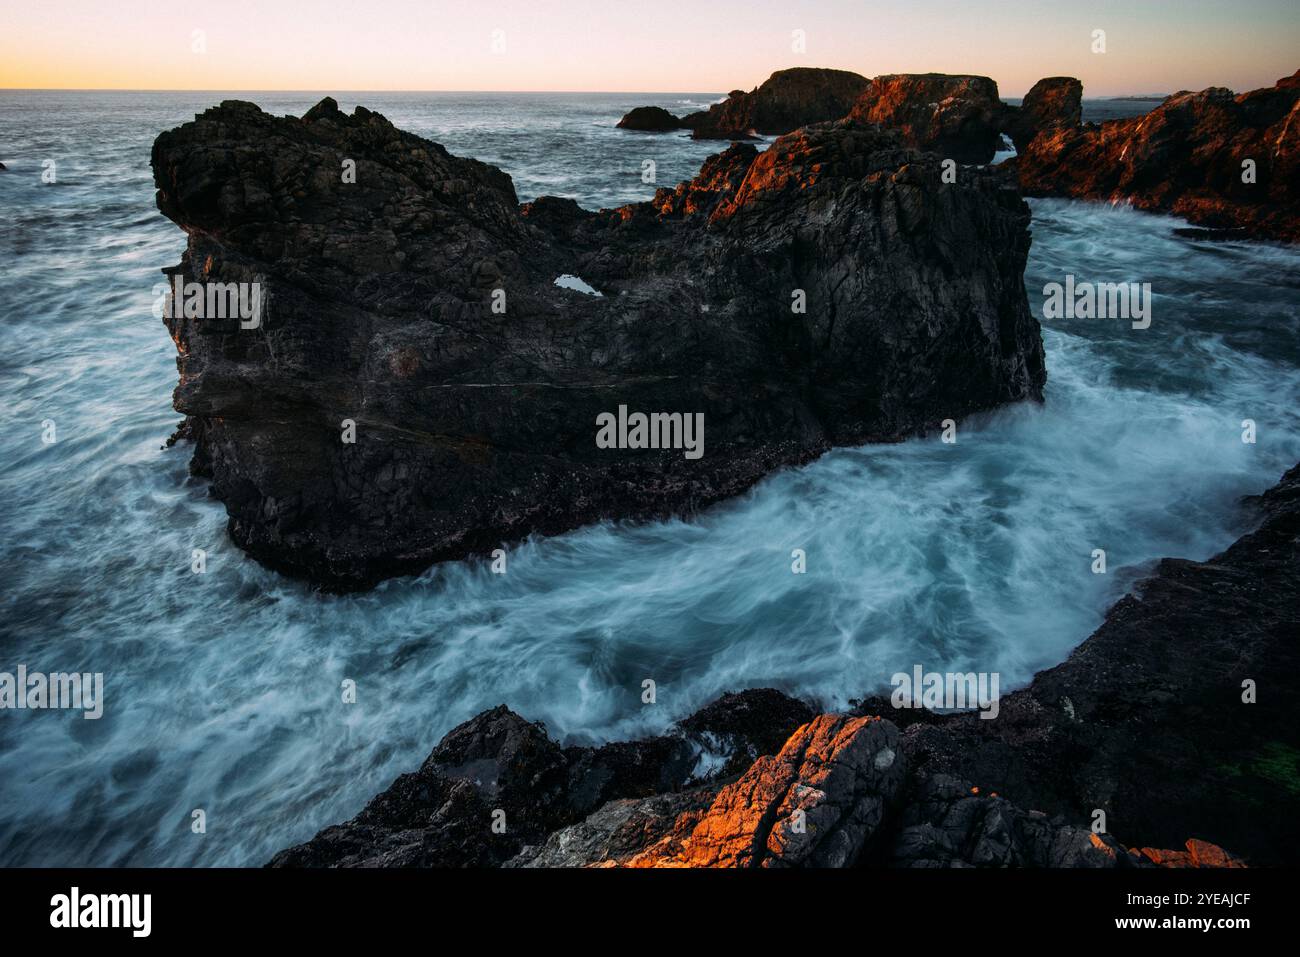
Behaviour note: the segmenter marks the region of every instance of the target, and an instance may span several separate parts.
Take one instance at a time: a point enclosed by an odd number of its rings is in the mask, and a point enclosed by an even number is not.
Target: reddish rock
[[[879,718],[824,714],[795,732],[776,756],[759,758],[741,779],[721,791],[684,840],[672,835],[627,862],[634,867],[845,867],[855,863],[880,826],[887,809],[901,789],[906,774],[896,726]]]
[[[839,119],[846,115],[869,82],[865,77],[848,71],[813,68],[794,68],[775,72],[761,85],[751,92],[732,91],[727,100],[705,111],[689,115],[681,122],[691,128],[695,139],[749,139],[749,134],[782,135],[809,124]]]
[[[1130,849],[1130,854],[1149,861],[1159,866],[1169,868],[1243,868],[1247,865],[1239,858],[1215,844],[1197,839],[1190,839],[1185,843],[1186,851],[1163,850],[1151,848]]]
[[[1028,195],[1073,197],[1112,202],[1127,202],[1141,209],[1174,213],[1213,230],[1238,230],[1245,236],[1300,241],[1300,71],[1271,87],[1237,95],[1222,87],[1174,94],[1145,116],[1077,127],[1063,127],[1038,134],[1014,162],[1022,189]],[[1253,161],[1253,182],[1242,181],[1246,161]]]
[[[938,74],[897,74],[875,77],[852,107],[849,117],[861,122],[877,124],[899,131],[907,145],[934,152],[962,163],[984,164],[989,162],[1000,143],[1001,118],[1005,107],[1000,100],[996,83],[988,77]]]
[[[1300,843],[1300,793],[1294,788],[1300,732],[1291,707],[1300,690],[1300,465],[1266,494],[1252,500],[1264,515],[1263,524],[1205,563],[1167,558],[1108,611],[1104,624],[1061,664],[1039,673],[1028,688],[1002,696],[997,720],[982,720],[972,711],[907,726],[903,741],[911,764],[978,784],[1015,802],[1073,822],[1089,822],[1097,808],[1105,811],[1108,831],[1128,843],[1178,848],[1193,834],[1231,849],[1255,866],[1285,866]],[[1245,679],[1257,680],[1271,692],[1248,705],[1241,698]],[[869,703],[871,712],[892,715],[887,699]]]
[[[1023,152],[1036,135],[1043,131],[1080,126],[1082,111],[1082,83],[1074,77],[1050,77],[1039,80],[1026,95],[1019,107],[1007,107],[1003,122],[1003,129],[1011,138],[1018,152]]]

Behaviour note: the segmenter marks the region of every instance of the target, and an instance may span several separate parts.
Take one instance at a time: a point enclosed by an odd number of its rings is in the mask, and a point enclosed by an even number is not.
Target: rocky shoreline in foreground
[[[472,718],[445,736],[418,771],[403,775],[354,818],[274,857],[271,867],[412,866],[1019,867],[1278,866],[1300,842],[1300,730],[1289,709],[1300,690],[1300,464],[1268,492],[1243,503],[1258,527],[1206,563],[1167,558],[1108,612],[1104,624],[1061,664],[1038,674],[1027,688],[1002,697],[998,718],[893,709],[888,698],[867,698],[850,714],[818,714],[811,706],[770,689],[728,694],[659,737],[592,748],[562,748],[543,729],[501,706]],[[694,773],[703,756],[725,753],[722,768],[701,777]]]

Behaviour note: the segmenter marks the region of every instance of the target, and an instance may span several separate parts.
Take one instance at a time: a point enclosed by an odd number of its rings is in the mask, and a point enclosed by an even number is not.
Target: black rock
[[[617,128],[649,132],[666,132],[683,128],[681,120],[666,110],[656,106],[645,106],[635,108],[625,115],[617,124]]]
[[[152,155],[160,210],[189,233],[187,252],[174,274],[192,283],[258,283],[264,304],[254,328],[233,319],[178,315],[166,321],[180,351],[175,407],[188,416],[194,466],[228,509],[230,537],[259,561],[333,589],[353,589],[502,545],[532,532],[557,533],[588,522],[689,511],[742,491],[776,467],[806,462],[833,445],[892,440],[1010,401],[1041,397],[1043,345],[1023,287],[1029,208],[994,176],[971,174],[945,186],[938,158],[901,147],[895,135],[845,122],[805,127],[760,154],[738,147],[709,160],[698,179],[645,202],[597,214],[549,197],[519,208],[510,178],[495,167],[458,158],[361,107],[345,115],[327,98],[301,119],[271,117],[249,103],[230,101],[157,138]],[[597,416],[635,411],[704,416],[702,458],[674,449],[597,448]],[[561,274],[576,275],[604,295],[594,296],[555,285]]]

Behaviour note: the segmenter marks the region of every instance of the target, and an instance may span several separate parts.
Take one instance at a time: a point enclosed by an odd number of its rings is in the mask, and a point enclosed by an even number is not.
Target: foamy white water
[[[212,95],[0,94],[1,204],[15,227],[1,235],[1,460],[0,669],[104,671],[107,702],[99,722],[62,712],[0,712],[0,864],[253,864],[358,810],[399,773],[415,768],[444,732],[483,708],[504,702],[566,741],[597,741],[656,732],[727,690],[772,685],[832,707],[885,686],[895,670],[1000,671],[1004,693],[1062,658],[1098,625],[1106,607],[1161,555],[1206,559],[1243,530],[1237,498],[1264,490],[1300,458],[1300,251],[1267,244],[1207,244],[1173,236],[1174,219],[1073,202],[1036,201],[1028,285],[1036,309],[1043,284],[1064,278],[1151,282],[1155,296],[1151,329],[1105,320],[1060,321],[1044,329],[1050,375],[1045,405],[1017,405],[961,424],[955,446],[932,439],[834,452],[804,468],[787,470],[691,520],[593,527],[511,548],[505,577],[480,562],[452,563],[360,596],[324,597],[249,562],[226,538],[224,511],[187,472],[188,448],[159,449],[173,427],[174,347],[149,311],[159,268],[178,260],[184,237],[154,211],[147,159],[151,136],[220,97]],[[624,135],[609,123],[641,98],[444,96],[363,100],[455,150],[503,164],[528,200],[558,179],[588,207],[651,195],[638,172],[648,149],[678,178],[722,145]],[[299,114],[315,97],[245,96]],[[40,158],[59,158],[60,184],[39,184]],[[192,548],[209,549],[207,575],[189,573]],[[1107,549],[1109,574],[1091,574],[1091,549]],[[658,705],[641,706],[641,680],[657,681]],[[1241,419],[1258,422],[1258,444],[1241,443]],[[791,574],[791,549],[807,551],[808,573]],[[192,809],[207,811],[207,835],[190,833]],[[358,682],[358,704],[340,703],[343,679]],[[42,421],[57,423],[58,443],[40,443]],[[493,124],[525,122],[505,139]]]

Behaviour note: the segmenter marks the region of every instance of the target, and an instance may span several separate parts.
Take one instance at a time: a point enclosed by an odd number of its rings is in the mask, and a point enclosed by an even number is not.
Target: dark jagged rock
[[[553,534],[599,519],[645,517],[690,510],[742,491],[776,467],[806,462],[833,445],[897,439],[952,418],[1040,394],[1044,376],[1041,337],[1022,284],[1029,239],[1027,206],[994,176],[973,175],[943,186],[937,158],[903,148],[894,135],[845,123],[805,127],[760,154],[731,149],[685,187],[618,210],[590,213],[565,200],[541,199],[520,209],[509,176],[494,167],[458,157],[361,107],[346,116],[327,98],[301,119],[270,117],[251,103],[228,102],[157,138],[153,152],[158,206],[190,236],[176,275],[191,283],[260,283],[264,305],[258,326],[243,329],[236,319],[178,315],[166,320],[179,352],[175,407],[188,416],[195,472],[210,477],[212,492],[227,506],[231,538],[259,561],[334,589],[350,589],[492,548],[534,532]],[[682,449],[598,449],[597,416],[627,410],[704,415],[704,456],[687,459]],[[604,295],[593,296],[554,285],[560,274],[576,274]],[[806,293],[806,314],[791,311],[796,289]],[[350,161],[356,182],[342,181]]]
[[[775,72],[752,92],[732,91],[726,100],[682,119],[682,125],[692,128],[695,139],[746,139],[753,134],[782,135],[806,125],[840,119],[848,113],[868,82],[865,77],[848,71],[814,68],[793,68]]]
[[[1004,105],[999,98],[997,84],[989,77],[939,74],[896,74],[879,76],[872,80],[853,105],[849,117],[862,123],[874,123],[899,132],[907,146],[934,152],[961,163],[988,164],[999,146]]]
[[[718,790],[717,786],[704,786],[677,792],[658,794],[643,798],[611,801],[585,819],[551,834],[542,844],[528,846],[503,866],[532,868],[555,867],[601,867],[622,866],[652,846],[679,848],[712,804]]]
[[[806,703],[789,697],[773,689],[756,689],[738,693],[728,694],[679,723],[683,731],[709,743],[712,750],[732,756],[720,773],[742,773],[761,755],[778,752],[795,728],[812,721],[816,714]]]
[[[1205,563],[1165,558],[1151,576],[1109,610],[1105,623],[1062,664],[1038,674],[1028,688],[1003,697],[995,721],[964,714],[914,724],[905,731],[905,748],[919,769],[953,775],[1026,806],[1088,822],[1097,808],[1105,811],[1107,830],[1131,844],[1178,847],[1190,836],[1227,847],[1258,865],[1290,864],[1291,849],[1300,846],[1300,730],[1291,710],[1300,690],[1300,469],[1298,465],[1272,490],[1252,502],[1265,515],[1261,527]],[[1243,681],[1257,682],[1257,703],[1243,703]]]
[[[500,865],[526,848],[539,846],[549,834],[612,802],[672,793],[698,779],[711,780],[723,772],[696,771],[702,754],[722,751],[725,756],[740,755],[745,768],[758,756],[775,752],[812,709],[772,689],[754,689],[724,696],[662,736],[595,747],[561,747],[550,739],[542,725],[524,720],[503,705],[480,714],[449,732],[416,772],[403,774],[351,821],[323,829],[312,840],[276,854],[270,867],[401,866],[447,867]],[[504,812],[504,832],[493,831],[493,813]]]
[[[1243,229],[1253,237],[1300,241],[1300,71],[1271,87],[1237,95],[1222,87],[1174,94],[1145,116],[1082,126],[1062,126],[1035,137],[1013,162],[1022,188],[1027,194],[1128,202],[1141,209],[1171,212],[1211,229]],[[1253,162],[1253,181],[1247,183],[1243,163]]]
[[[965,783],[944,774],[924,776],[921,784],[909,800],[889,849],[887,863],[900,867],[1035,867],[1106,868],[1140,864],[1110,835],[1092,833],[1088,828],[1070,824],[1061,818],[1051,820],[1041,811],[1024,811],[998,795],[982,795]]]
[[[681,120],[663,108],[655,106],[644,106],[635,108],[623,116],[617,125],[618,128],[648,132],[665,132],[684,128]]]
[[[1040,132],[1080,126],[1082,114],[1082,83],[1074,77],[1051,77],[1039,80],[1026,94],[1019,107],[1005,107],[1001,128],[1010,136],[1017,151],[1022,153]]]
[[[268,865],[274,867],[370,866],[391,867],[443,867],[499,865],[515,854],[523,842],[537,839],[565,822],[561,809],[568,769],[564,755],[539,725],[528,723],[502,706],[479,715],[449,733],[417,772],[402,775],[350,822],[322,830],[309,842],[280,852]],[[504,812],[505,833],[493,832],[494,815]]]

